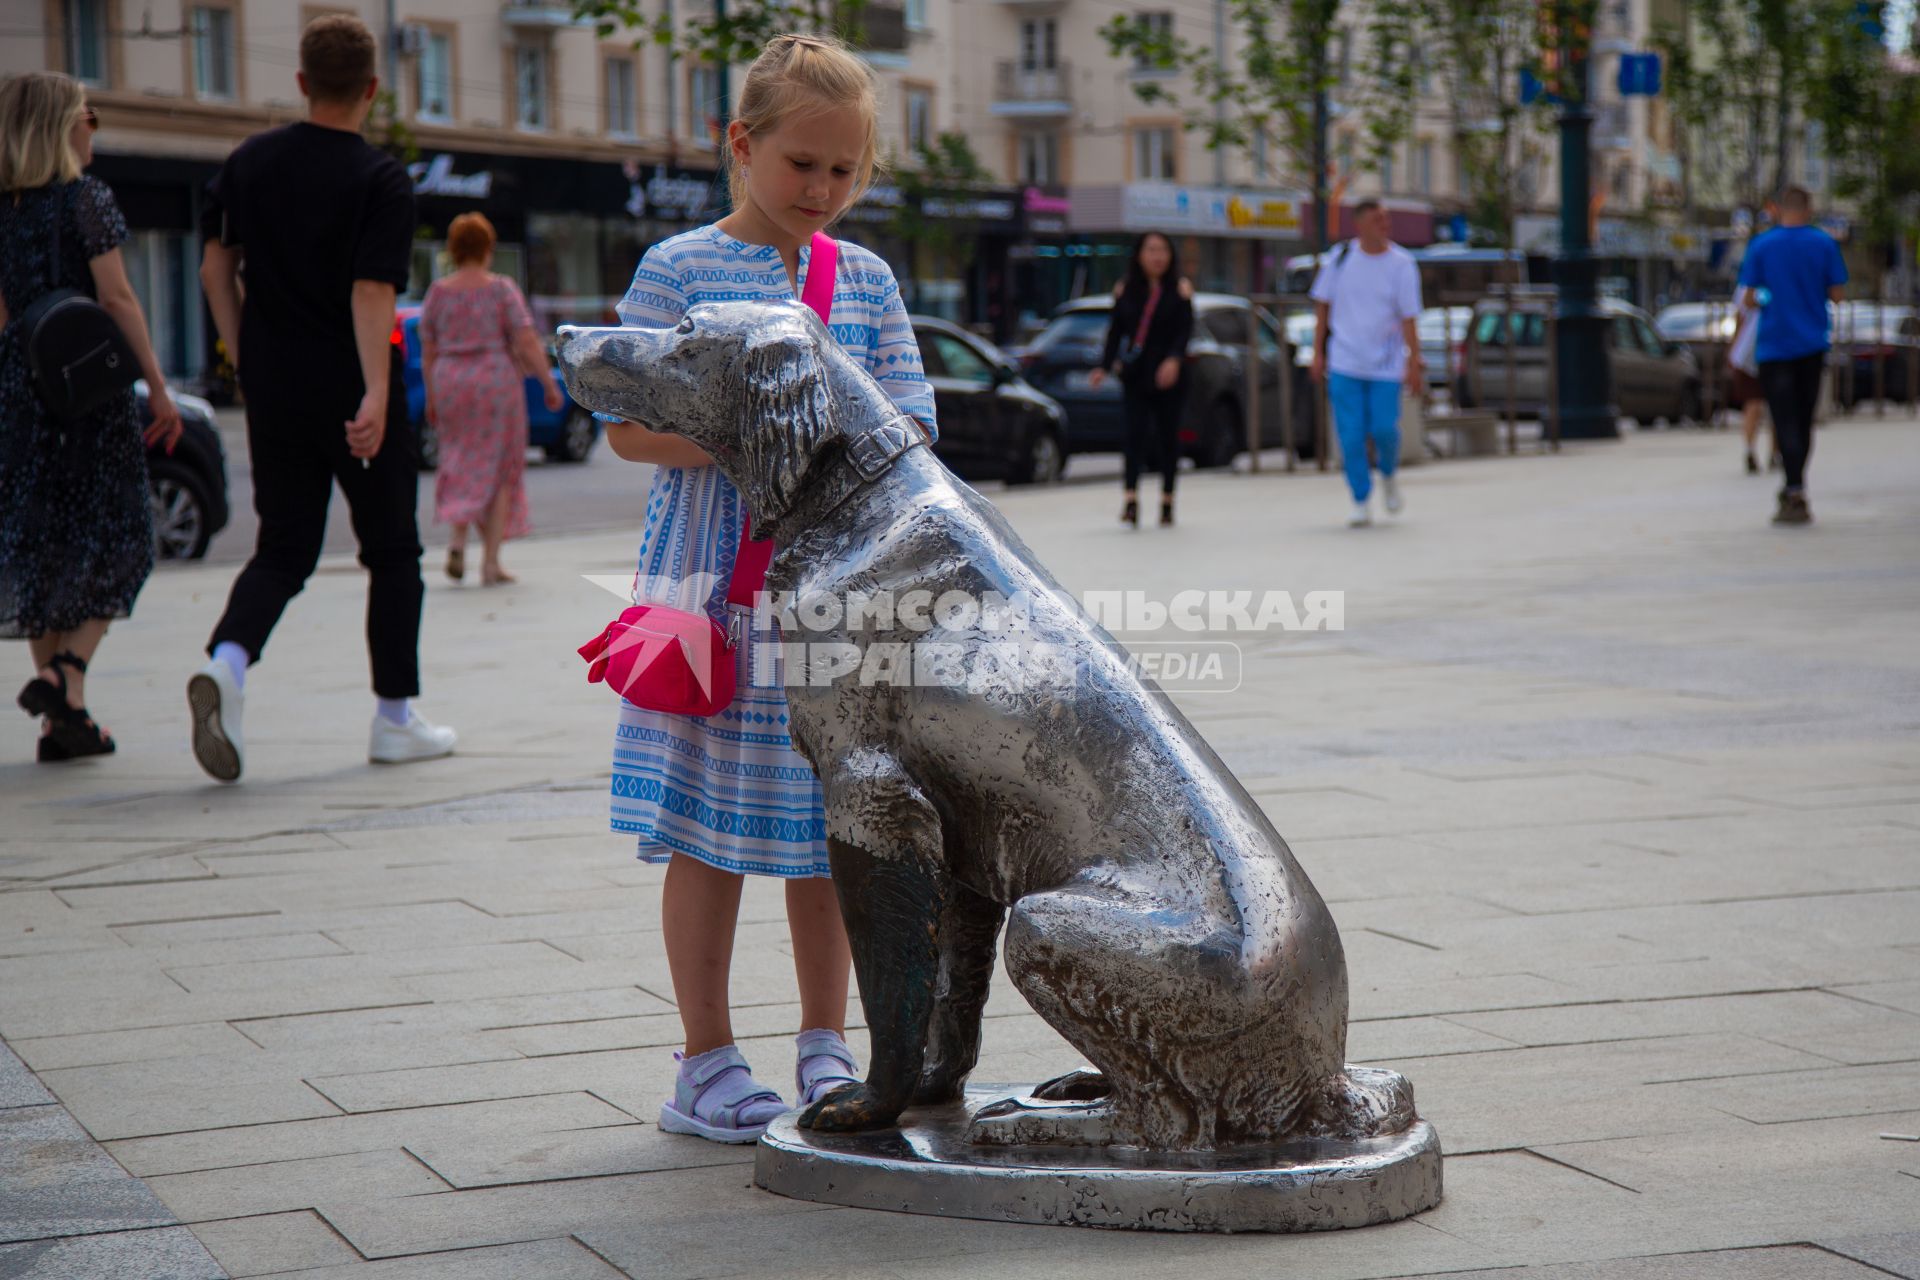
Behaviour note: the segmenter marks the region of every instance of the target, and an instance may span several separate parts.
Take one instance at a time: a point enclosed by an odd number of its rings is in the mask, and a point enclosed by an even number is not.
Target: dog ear
[[[748,493],[749,507],[764,518],[775,518],[791,507],[800,485],[821,447],[837,433],[824,365],[811,337],[786,336],[751,347],[746,355],[747,420],[741,433],[741,446],[748,462],[747,473],[755,492]]]

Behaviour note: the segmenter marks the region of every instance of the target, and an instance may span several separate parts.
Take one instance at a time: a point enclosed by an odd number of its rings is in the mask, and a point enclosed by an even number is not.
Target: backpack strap
[[[824,232],[816,232],[812,237],[810,258],[801,301],[815,311],[824,325],[829,323],[837,282],[837,242]],[[728,604],[750,608],[763,586],[774,548],[770,539],[753,540],[751,528],[746,527],[738,551],[727,597]]]

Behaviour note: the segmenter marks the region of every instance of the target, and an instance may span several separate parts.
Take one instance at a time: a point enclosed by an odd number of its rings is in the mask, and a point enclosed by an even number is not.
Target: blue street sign
[[[1523,67],[1520,71],[1520,101],[1522,105],[1530,105],[1540,98],[1545,88],[1545,84],[1527,69]]]
[[[1626,54],[1620,55],[1618,70],[1618,92],[1623,96],[1657,96],[1661,86],[1661,64],[1660,55],[1656,53]]]

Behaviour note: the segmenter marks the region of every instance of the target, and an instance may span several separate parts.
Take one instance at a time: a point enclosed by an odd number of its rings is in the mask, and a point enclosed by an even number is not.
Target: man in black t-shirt
[[[427,722],[409,703],[419,692],[418,639],[424,590],[416,516],[417,470],[409,443],[399,353],[391,344],[396,292],[407,284],[415,218],[411,179],[398,162],[367,144],[359,132],[376,93],[374,37],[357,18],[335,14],[309,23],[301,39],[299,83],[308,103],[307,120],[253,136],[235,150],[209,185],[201,276],[216,324],[244,391],[258,537],[255,554],[238,577],[209,645],[210,661],[188,681],[195,756],[211,776],[236,781],[243,768],[241,721],[244,682],[290,599],[301,591],[322,550],[328,502],[336,479],[345,495],[369,580],[367,633],[376,706],[369,759],[388,764],[443,756],[454,748],[454,731]]]

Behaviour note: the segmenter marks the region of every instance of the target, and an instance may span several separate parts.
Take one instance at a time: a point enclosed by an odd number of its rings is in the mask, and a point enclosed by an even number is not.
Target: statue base
[[[800,1129],[792,1112],[773,1122],[756,1149],[755,1183],[777,1195],[845,1206],[997,1221],[1164,1231],[1287,1232],[1361,1227],[1405,1218],[1438,1204],[1442,1193],[1441,1151],[1436,1133],[1424,1119],[1398,1135],[1353,1141],[1309,1139],[1204,1152],[1156,1152],[1121,1146],[1006,1141],[1012,1134],[985,1139],[977,1116],[1018,1110],[1040,1122],[1031,1131],[1045,1132],[1049,1114],[1065,1119],[1085,1105],[1035,1102],[1019,1088],[969,1088],[964,1103],[907,1112],[897,1128],[858,1134],[824,1134]]]

